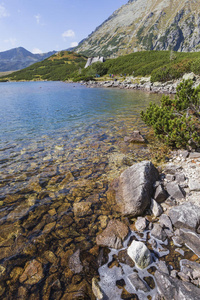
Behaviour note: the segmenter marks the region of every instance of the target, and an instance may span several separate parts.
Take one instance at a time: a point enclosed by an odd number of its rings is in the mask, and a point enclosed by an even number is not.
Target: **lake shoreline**
[[[172,95],[176,94],[176,89],[182,80],[188,80],[188,79],[193,81],[195,87],[199,85],[200,83],[200,77],[196,76],[192,73],[187,73],[189,74],[184,74],[183,77],[177,80],[173,80],[165,82],[154,82],[154,83],[150,81],[150,77],[146,77],[138,78],[128,77],[123,81],[117,80],[117,79],[101,81],[89,80],[91,81],[81,81],[80,83],[88,87],[89,88],[109,88],[120,89],[135,90],[139,90],[150,93],[159,94],[172,94]]]

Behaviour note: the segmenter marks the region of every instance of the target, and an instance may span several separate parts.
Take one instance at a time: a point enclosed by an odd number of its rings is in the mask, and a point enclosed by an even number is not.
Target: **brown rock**
[[[25,265],[25,269],[22,275],[21,275],[19,280],[20,282],[21,283],[33,285],[37,283],[44,277],[42,265],[41,263],[34,259],[35,260],[30,261]]]
[[[134,143],[144,143],[145,141],[145,140],[141,134],[140,131],[133,131],[133,133],[129,136],[125,136],[124,139],[125,142]]]
[[[73,208],[74,206],[74,211],[75,217],[84,217],[88,215],[91,215],[92,214],[92,210],[91,209],[92,203],[90,202],[81,202],[77,203],[74,203]]]
[[[121,222],[117,220],[110,220],[105,230],[100,234],[96,237],[96,241],[97,245],[106,246],[113,248],[118,249],[122,248],[123,245],[122,244],[123,240],[127,237],[129,231],[128,226]]]

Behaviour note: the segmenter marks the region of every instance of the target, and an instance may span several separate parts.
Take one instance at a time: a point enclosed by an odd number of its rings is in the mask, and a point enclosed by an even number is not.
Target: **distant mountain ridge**
[[[52,51],[47,53],[38,54],[34,54],[22,47],[17,47],[19,48],[15,48],[2,52],[0,52],[0,72],[10,71],[19,70],[27,67],[34,63],[41,61],[47,58],[56,53],[56,51]]]
[[[74,50],[88,56],[96,56],[115,57],[142,50],[169,50],[190,52],[191,51],[200,51],[200,0],[130,0],[117,10],[94,31],[85,40],[84,38]]]

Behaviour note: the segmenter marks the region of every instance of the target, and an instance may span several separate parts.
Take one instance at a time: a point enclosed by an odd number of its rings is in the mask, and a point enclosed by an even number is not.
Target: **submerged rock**
[[[24,272],[23,273],[20,277],[19,279],[20,283],[29,284],[29,285],[33,285],[37,283],[44,277],[42,264],[36,260],[35,259],[26,263]]]
[[[80,249],[78,249],[69,259],[69,268],[76,274],[80,273],[83,269],[83,267],[80,260]]]
[[[92,214],[92,208],[91,210],[92,203],[90,202],[81,202],[77,203],[74,203],[73,205],[74,209],[74,213],[75,217],[84,217]]]
[[[105,230],[100,234],[96,237],[96,241],[97,245],[103,246],[107,246],[113,248],[118,249],[122,248],[123,244],[122,244],[129,232],[128,226],[121,222],[117,220],[110,220]]]
[[[128,254],[135,263],[139,268],[143,269],[147,267],[148,267],[151,262],[151,254],[149,250],[146,245],[142,242],[138,241],[133,241],[129,247],[128,248],[127,252]]]
[[[141,134],[140,131],[133,131],[131,135],[129,136],[125,136],[124,139],[125,142],[134,143],[144,143],[145,141],[145,140]]]

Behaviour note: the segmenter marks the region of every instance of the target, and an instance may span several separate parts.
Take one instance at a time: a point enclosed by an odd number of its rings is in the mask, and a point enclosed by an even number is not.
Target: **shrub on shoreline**
[[[147,108],[146,112],[142,111],[141,114],[141,118],[145,123],[153,128],[155,136],[159,138],[163,142],[173,148],[185,148],[189,146],[195,148],[200,147],[200,86],[196,88],[192,87],[193,83],[190,79],[185,81],[181,82],[177,88],[177,93],[174,99],[171,99],[169,96],[163,95],[161,99],[161,106],[154,104],[150,103],[149,107]]]

